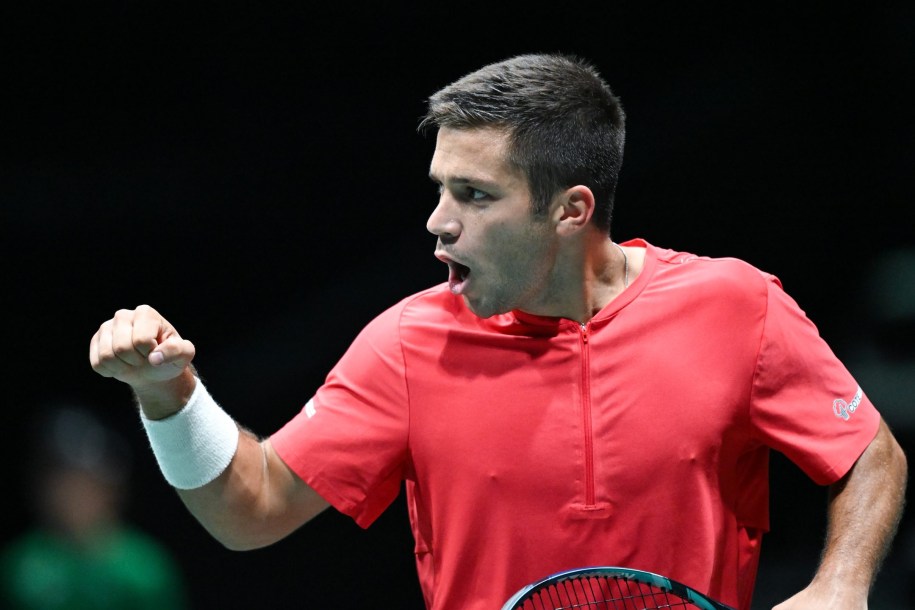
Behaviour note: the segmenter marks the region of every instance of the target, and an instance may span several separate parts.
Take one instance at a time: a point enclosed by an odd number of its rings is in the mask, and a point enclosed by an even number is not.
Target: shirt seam
[[[752,409],[754,398],[757,388],[757,381],[760,375],[761,359],[768,320],[770,299],[769,298],[769,292],[771,289],[771,283],[764,278],[761,278],[763,282],[765,290],[763,295],[764,299],[763,308],[763,319],[760,330],[754,361],[755,362],[746,405],[746,412],[747,420],[750,424],[751,436],[758,441],[752,425],[753,418]]]

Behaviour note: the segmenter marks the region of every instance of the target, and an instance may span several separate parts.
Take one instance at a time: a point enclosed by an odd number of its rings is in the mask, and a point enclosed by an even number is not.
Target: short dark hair
[[[609,232],[616,189],[622,161],[625,136],[625,115],[619,100],[592,64],[576,56],[563,54],[525,54],[487,65],[453,82],[429,97],[427,112],[417,127],[423,133],[431,127],[465,129],[492,127],[505,129],[509,137],[508,161],[525,175],[532,193],[534,214],[545,214],[552,198],[559,192],[577,184],[588,186],[595,195],[596,207],[593,221],[597,227]]]
[[[97,411],[81,404],[71,403],[46,404],[32,423],[31,435],[32,439],[30,470],[44,474],[49,474],[62,471],[79,470],[92,475],[97,479],[116,485],[127,484],[131,473],[133,454],[125,437],[116,429],[103,420]]]

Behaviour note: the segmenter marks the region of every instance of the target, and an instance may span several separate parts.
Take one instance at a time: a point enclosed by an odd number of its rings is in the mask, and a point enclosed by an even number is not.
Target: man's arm
[[[188,490],[177,490],[180,497],[189,510],[214,538],[231,550],[248,550],[269,545],[283,538],[328,507],[328,503],[289,469],[273,450],[268,440],[260,441],[242,428],[237,451],[228,468],[213,481],[199,488]]]
[[[827,534],[821,562],[812,581],[808,587],[782,604],[776,606],[774,610],[820,610],[827,608],[834,610],[863,610],[867,608],[867,598],[874,580],[898,527],[904,505],[907,474],[907,465],[904,453],[885,423],[881,420],[877,435],[845,476],[830,487]]]
[[[178,490],[179,496],[191,512],[214,537],[228,548],[242,550],[262,547],[283,538],[327,507],[327,502],[293,473],[277,455],[267,440],[262,441],[240,427],[237,449],[228,466],[219,476],[200,487]],[[195,353],[194,344],[182,338],[166,319],[151,307],[141,306],[133,310],[119,310],[112,319],[102,324],[90,343],[90,365],[102,376],[118,379],[131,387],[146,417],[151,420],[163,420],[177,413],[186,405],[199,381],[190,365]]]

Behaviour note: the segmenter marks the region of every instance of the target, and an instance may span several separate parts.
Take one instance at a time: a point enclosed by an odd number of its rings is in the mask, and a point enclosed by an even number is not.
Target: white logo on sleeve
[[[308,400],[303,409],[304,412],[308,418],[312,418],[316,413],[316,408],[314,404],[314,399],[312,398]]]
[[[850,403],[840,398],[833,401],[833,411],[836,416],[846,421],[850,420],[850,417],[858,408],[863,397],[863,392],[860,386],[858,386],[856,393]]]

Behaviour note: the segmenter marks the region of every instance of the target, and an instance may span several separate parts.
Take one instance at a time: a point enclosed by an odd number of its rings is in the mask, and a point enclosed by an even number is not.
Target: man
[[[438,128],[429,174],[441,194],[426,227],[438,237],[435,255],[449,266],[448,282],[402,300],[367,325],[301,412],[268,439],[256,439],[216,405],[191,367],[195,347],[150,306],[120,311],[102,325],[89,346],[93,369],[132,386],[163,473],[201,524],[230,549],[250,549],[277,542],[330,505],[368,527],[406,484],[419,578],[430,609],[492,610],[523,584],[563,569],[609,563],[662,573],[742,609],[749,608],[767,514],[767,463],[771,447],[786,454],[819,483],[830,486],[829,531],[821,566],[811,584],[779,609],[866,608],[868,591],[900,518],[906,471],[904,455],[877,411],[775,278],[735,259],[712,259],[661,249],[640,239],[618,244],[609,237],[613,200],[623,153],[624,113],[617,99],[594,68],[575,57],[529,54],[484,67],[432,95],[421,129]]]
[[[0,551],[0,607],[9,610],[149,610],[182,610],[190,606],[184,573],[166,546],[128,519],[127,504],[132,488],[131,447],[118,431],[106,425],[90,407],[73,404],[49,405],[36,416],[27,439],[29,445],[25,460],[19,465],[28,475],[29,486],[24,495],[33,511],[32,522]]]

